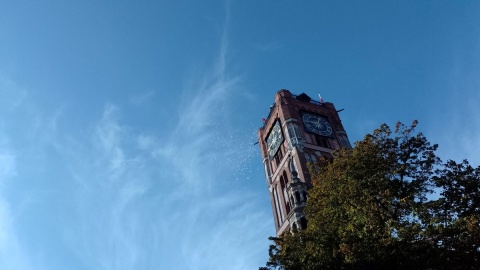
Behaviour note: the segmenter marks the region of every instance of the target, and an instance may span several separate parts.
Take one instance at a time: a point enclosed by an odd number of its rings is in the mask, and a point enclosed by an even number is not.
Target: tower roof
[[[296,99],[300,101],[310,102],[312,99],[306,94],[302,92],[300,95],[296,96]]]

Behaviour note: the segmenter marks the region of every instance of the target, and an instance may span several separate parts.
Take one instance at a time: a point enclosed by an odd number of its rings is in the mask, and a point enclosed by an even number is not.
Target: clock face
[[[332,128],[329,122],[324,118],[320,116],[314,114],[308,113],[304,113],[302,117],[303,122],[305,126],[306,131],[317,134],[323,136],[331,136],[332,134]]]
[[[267,143],[269,158],[272,159],[275,155],[276,153],[283,141],[283,135],[281,131],[280,122],[278,121],[277,120],[269,135],[267,139]]]

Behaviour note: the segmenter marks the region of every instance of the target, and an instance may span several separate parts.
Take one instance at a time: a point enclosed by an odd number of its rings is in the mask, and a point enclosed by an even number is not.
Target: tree
[[[274,242],[270,247],[270,258],[266,269],[480,269],[480,167],[474,168],[465,161],[459,164],[450,160],[444,163],[434,154],[438,146],[430,144],[422,133],[413,134],[418,121],[414,121],[409,127],[397,122],[394,132],[385,124],[355,144],[354,149],[342,149],[335,152],[333,160],[322,160],[320,165],[311,168],[313,187],[310,192],[305,212],[309,220],[307,230],[293,233],[287,232],[276,238],[269,238]]]

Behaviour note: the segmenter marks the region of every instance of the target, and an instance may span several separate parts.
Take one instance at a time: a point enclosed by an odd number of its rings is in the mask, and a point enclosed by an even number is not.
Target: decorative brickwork
[[[308,189],[312,187],[307,165],[308,162],[318,162],[320,156],[331,157],[331,152],[340,147],[351,147],[337,111],[332,103],[315,101],[305,94],[294,95],[288,90],[282,89],[276,93],[275,98],[263,127],[259,129],[258,134],[259,145],[263,159],[265,173],[271,201],[277,234],[279,235],[286,230],[296,230],[305,228],[307,220],[303,213],[303,209],[308,196]],[[277,126],[281,127],[280,132]]]

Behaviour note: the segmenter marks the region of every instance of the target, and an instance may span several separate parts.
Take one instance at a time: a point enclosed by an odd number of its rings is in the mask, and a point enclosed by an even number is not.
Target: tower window
[[[287,128],[289,137],[289,147],[292,148],[297,145],[301,144],[301,139],[300,130],[296,124],[294,123],[289,123]]]
[[[306,162],[312,162],[312,160],[309,153],[305,153],[305,156]]]
[[[299,192],[295,192],[294,195],[295,193],[295,197],[297,202],[301,202],[301,200]]]
[[[277,166],[279,166],[279,165],[282,160],[284,155],[283,153],[283,149],[281,146],[280,148],[275,156],[275,161]]]
[[[280,206],[279,202],[279,198],[277,190],[277,188],[276,186],[273,190],[274,194],[274,197],[276,208],[278,223],[278,227],[280,227],[284,219],[283,211],[281,207]]]
[[[307,228],[307,219],[305,217],[301,217],[300,222],[300,228],[303,230]]]
[[[283,148],[281,147],[280,147],[274,157],[271,161],[272,168],[272,172],[275,172],[278,168],[284,156],[283,152]]]
[[[331,148],[328,138],[321,136],[315,134],[314,136],[315,142],[316,140],[316,145],[320,146],[321,147],[327,148]]]
[[[312,163],[316,163],[317,162],[317,158],[316,158],[315,154],[310,154],[307,152],[306,151],[304,155],[305,155],[306,162]]]
[[[346,135],[345,134],[341,134],[337,137],[339,137],[339,140],[342,146],[342,147],[351,148],[351,145]]]
[[[290,212],[289,196],[288,198],[288,196],[286,186],[287,188],[288,179],[285,170],[280,178],[280,183],[282,190],[283,194],[282,192],[285,202],[285,206],[287,216]]]

